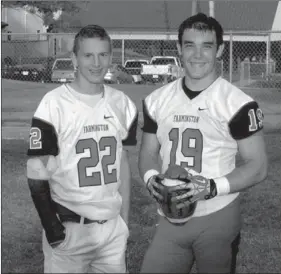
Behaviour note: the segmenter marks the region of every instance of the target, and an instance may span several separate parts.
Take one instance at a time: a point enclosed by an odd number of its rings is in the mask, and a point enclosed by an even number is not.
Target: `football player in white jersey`
[[[183,21],[179,28],[178,35],[178,51],[182,59],[185,72],[185,76],[156,90],[145,98],[143,106],[144,122],[139,164],[140,174],[143,178],[151,194],[159,201],[164,198],[163,189],[163,174],[175,166],[188,170],[205,178],[208,185],[208,195],[198,201],[192,215],[185,218],[183,207],[178,207],[173,216],[167,216],[160,203],[159,210],[160,218],[156,233],[144,259],[141,273],[189,273],[195,260],[198,273],[234,273],[235,269],[241,226],[239,206],[239,192],[244,190],[264,180],[267,174],[267,158],[262,128],[263,114],[257,103],[249,96],[226,80],[217,75],[215,68],[216,61],[221,55],[223,51],[223,31],[221,25],[213,18],[200,13]],[[235,158],[238,151],[243,162],[240,166],[236,166]],[[192,198],[196,190],[191,183],[186,185],[191,188],[188,197]],[[178,194],[177,199],[185,195]],[[159,154],[161,161],[157,162]]]
[[[112,55],[111,40],[107,33],[102,27],[95,25],[90,25],[81,29],[75,37],[73,51],[73,62],[76,69],[76,79],[71,83],[62,85],[49,92],[44,96],[34,114],[30,131],[30,140],[28,152],[27,171],[28,182],[32,198],[40,218],[43,228],[44,273],[83,273],[87,272],[110,273],[126,273],[125,253],[129,234],[128,225],[128,220],[130,196],[130,172],[126,150],[124,146],[134,146],[136,142],[136,132],[138,115],[136,107],[132,101],[122,92],[104,84],[103,79],[111,63]]]

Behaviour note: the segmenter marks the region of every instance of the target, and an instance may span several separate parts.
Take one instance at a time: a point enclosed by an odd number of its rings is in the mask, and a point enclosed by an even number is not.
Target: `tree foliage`
[[[78,2],[74,1],[26,1],[0,1],[2,2],[2,6],[7,7],[12,7],[10,6],[17,7],[28,7],[31,12],[33,8],[35,12],[36,10],[40,13],[44,14],[56,12],[56,11],[61,10],[65,12],[76,12],[80,9],[79,8],[76,3]]]
[[[54,13],[58,11],[62,11],[62,17],[66,17],[68,21],[72,19],[78,13],[81,8],[81,1],[1,1],[2,7],[18,7],[25,8],[29,12],[39,14],[42,18],[45,26],[53,25],[54,28],[60,26],[65,25],[61,18],[57,20],[54,19]],[[69,22],[66,23],[69,24]]]

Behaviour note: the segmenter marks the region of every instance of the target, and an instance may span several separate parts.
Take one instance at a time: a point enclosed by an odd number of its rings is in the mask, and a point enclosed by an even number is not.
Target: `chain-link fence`
[[[279,32],[229,32],[225,34],[225,47],[223,55],[217,63],[217,69],[218,73],[231,82],[240,87],[263,88],[277,89],[281,90],[281,31]],[[67,81],[73,79],[73,73],[69,72],[74,70],[73,66],[69,66],[69,59],[73,44],[74,34],[65,33],[55,34],[20,34],[2,33],[2,47],[1,60],[2,68],[1,72],[2,78],[7,78],[23,80],[42,81],[50,81],[60,79],[52,77],[55,60],[59,58],[66,59],[65,62],[69,77],[61,78],[62,80]],[[176,46],[177,38],[177,34],[159,34],[155,33],[143,34],[132,33],[128,34],[116,33],[111,35],[113,44],[113,62],[120,71],[124,74],[134,74],[134,80],[144,83],[141,79],[149,78],[141,76],[150,73],[153,78],[156,75],[167,75],[171,76],[168,80],[173,79],[182,75],[181,61],[177,63],[176,59],[180,59],[178,55]],[[164,64],[170,66],[163,66],[153,70],[146,65],[150,63],[151,58],[156,56],[160,58],[165,57]],[[157,78],[167,80],[164,76]],[[142,64],[146,69],[142,70]],[[175,70],[174,67],[181,68]],[[145,72],[147,68],[150,72]]]

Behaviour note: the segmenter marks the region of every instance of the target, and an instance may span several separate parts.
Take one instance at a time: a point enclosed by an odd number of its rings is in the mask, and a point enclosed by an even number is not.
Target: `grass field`
[[[2,133],[4,137],[2,141],[2,273],[37,273],[43,271],[43,258],[41,248],[41,226],[34,207],[30,198],[25,175],[25,169],[27,141],[25,133],[22,139],[9,139],[9,130],[14,129],[21,131],[26,131],[32,114],[41,98],[53,85],[46,86],[35,83],[25,83],[2,80]],[[237,273],[281,273],[281,209],[280,182],[281,172],[280,168],[281,156],[281,93],[272,93],[266,90],[247,90],[260,104],[264,111],[267,118],[265,125],[266,141],[270,163],[268,177],[263,183],[242,194],[242,211],[244,222],[242,233],[242,241],[239,254]],[[154,202],[148,195],[139,178],[137,166],[139,143],[137,148],[131,149],[129,155],[133,175],[130,223],[130,236],[128,245],[129,261],[129,269],[131,273],[138,273],[144,253],[153,235],[157,221]],[[125,91],[136,103],[141,111],[141,100],[155,88],[154,86],[119,86],[118,88]],[[140,141],[140,129],[137,136]]]

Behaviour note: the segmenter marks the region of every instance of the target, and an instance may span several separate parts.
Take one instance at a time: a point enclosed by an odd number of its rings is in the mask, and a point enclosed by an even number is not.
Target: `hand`
[[[205,200],[210,198],[210,180],[207,179],[202,176],[197,175],[190,178],[190,182],[185,184],[176,186],[169,189],[172,192],[185,191],[184,194],[179,195],[175,196],[172,198],[172,202],[176,202],[177,204],[176,208],[177,207],[178,209],[189,206],[190,204],[195,202],[199,200]]]
[[[190,204],[195,202],[199,200],[204,200],[212,198],[216,196],[216,186],[213,180],[210,180],[200,175],[195,171],[191,169],[186,169],[182,167],[177,165],[169,166],[169,167],[165,173],[166,178],[179,180],[185,182],[184,184],[179,184],[176,186],[169,188],[169,192],[175,193],[179,193],[179,195],[173,195],[172,202],[177,202],[177,208],[189,207]]]
[[[52,223],[52,225],[45,228],[45,233],[47,240],[51,247],[56,247],[64,241],[66,236],[65,228],[59,220],[58,220],[54,223]]]
[[[64,238],[60,240],[53,242],[50,243],[49,241],[49,243],[52,248],[55,248],[61,244],[65,239],[65,235],[64,233]]]
[[[162,202],[164,199],[164,194],[163,196],[164,191],[164,187],[162,183],[161,183],[164,179],[164,175],[160,174],[152,176],[148,181],[146,186],[148,190],[150,193],[155,199],[158,203]]]
[[[187,183],[181,180],[164,178],[163,184],[165,189],[163,193],[164,197],[164,201],[160,204],[162,211],[167,218],[176,219],[185,219],[191,216],[194,212],[196,207],[196,203],[189,202],[190,194],[186,195],[190,190]]]

